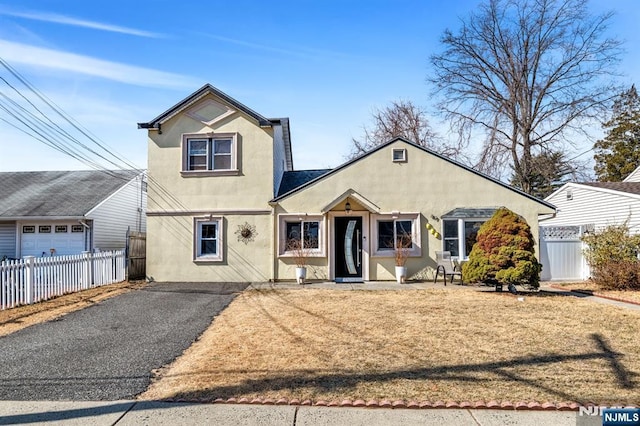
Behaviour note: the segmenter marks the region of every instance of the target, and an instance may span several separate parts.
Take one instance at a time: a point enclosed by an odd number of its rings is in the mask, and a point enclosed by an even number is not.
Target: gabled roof
[[[287,165],[289,170],[293,170],[293,165],[291,144],[289,118],[274,118],[268,119],[216,88],[210,84],[205,85],[155,118],[148,122],[142,122],[137,124],[139,129],[158,129],[161,133],[161,127],[164,122],[178,114],[194,104],[209,94],[211,94],[221,99],[233,107],[256,120],[261,127],[271,127],[274,125],[281,125],[285,147],[285,153]]]
[[[583,185],[611,190],[621,192],[638,195],[640,195],[640,182],[586,182],[581,184]]]
[[[370,212],[375,213],[380,213],[380,208],[375,204],[354,190],[350,188],[342,194],[336,198],[321,210],[322,213],[327,213],[339,204],[349,199],[353,199],[355,201],[363,207]]]
[[[138,170],[118,170],[116,171],[44,171],[22,172],[0,172],[0,219],[6,218],[35,217],[82,217],[101,202],[142,172]]]
[[[289,171],[284,173],[277,195],[279,197],[305,184],[310,181],[331,171],[333,169],[320,169],[316,170],[311,170]]]
[[[520,190],[506,184],[494,178],[477,171],[470,167],[435,152],[430,149],[420,146],[402,137],[397,137],[351,160],[346,162],[339,166],[286,192],[279,191],[278,196],[269,202],[276,203],[281,200],[302,190],[305,188],[338,172],[384,148],[396,142],[403,142],[436,157],[463,169],[521,195],[544,206],[556,210],[555,206],[548,202],[537,198]]]
[[[579,188],[581,189],[614,194],[620,196],[640,198],[640,182],[582,182],[578,183],[574,182],[570,182],[566,183],[544,199],[551,201],[563,191],[568,188]]]
[[[138,123],[138,129],[150,129],[154,128],[159,129],[162,123],[190,106],[208,94],[212,94],[221,99],[238,110],[253,118],[258,122],[260,126],[270,127],[274,124],[272,120],[266,118],[209,84],[205,85],[152,120],[146,123]]]

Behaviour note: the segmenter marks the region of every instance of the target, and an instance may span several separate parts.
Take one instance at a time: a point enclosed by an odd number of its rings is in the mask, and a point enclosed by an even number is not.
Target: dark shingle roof
[[[493,216],[497,210],[497,208],[457,208],[447,213],[442,215],[442,218],[489,218]]]
[[[303,185],[310,181],[319,177],[331,171],[333,169],[320,169],[316,170],[305,170],[285,172],[278,191],[278,197]]]
[[[586,182],[581,184],[583,185],[601,188],[638,195],[640,195],[640,182]]]
[[[62,217],[79,217],[84,215],[106,198],[141,172],[136,170],[122,170],[120,171],[44,171],[22,172],[0,172],[0,218],[35,217],[57,216]]]

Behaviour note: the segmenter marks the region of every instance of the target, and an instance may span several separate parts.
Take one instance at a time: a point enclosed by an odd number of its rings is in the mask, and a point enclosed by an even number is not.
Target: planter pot
[[[395,269],[397,283],[401,284],[405,282],[407,275],[407,268],[404,266],[396,266]]]
[[[296,267],[296,280],[298,284],[304,284],[306,278],[307,268],[305,267]]]

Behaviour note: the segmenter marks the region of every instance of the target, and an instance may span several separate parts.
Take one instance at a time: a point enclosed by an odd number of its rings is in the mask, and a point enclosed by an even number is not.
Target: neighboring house
[[[83,251],[125,249],[127,229],[145,231],[146,225],[146,179],[143,172],[135,170],[119,170],[115,171],[45,171],[23,172],[0,172],[0,258],[18,258],[29,255],[39,256],[79,254]]]
[[[627,222],[631,233],[640,233],[640,168],[638,168],[622,182],[600,182],[566,183],[544,200],[556,206],[557,210],[555,214],[541,219],[541,260],[543,264],[542,279],[549,280],[573,280],[588,279],[589,270],[583,255],[584,247],[580,239],[584,232],[601,230],[610,225],[619,225]]]
[[[304,239],[310,251],[308,278],[342,281],[385,280],[394,279],[393,241],[404,232],[411,235],[410,257],[407,263],[409,276],[425,276],[436,267],[435,252],[446,249],[459,258],[467,258],[480,224],[487,220],[499,206],[505,206],[526,218],[537,240],[538,215],[554,213],[554,206],[399,137],[335,169],[295,171],[293,167],[289,122],[286,118],[268,119],[209,85],[205,86],[149,122],[138,124],[139,128],[148,129],[149,144],[148,167],[150,192],[148,213],[147,275],[158,281],[204,281],[208,282],[290,280],[295,278],[293,257],[287,243],[291,239]]]

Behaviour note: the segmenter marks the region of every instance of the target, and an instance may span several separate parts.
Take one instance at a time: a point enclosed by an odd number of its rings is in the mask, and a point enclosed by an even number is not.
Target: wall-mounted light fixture
[[[352,209],[351,205],[349,201],[347,201],[345,205],[345,213],[348,215],[350,215],[352,211]]]
[[[434,221],[439,221],[440,219],[440,218],[432,214],[431,215],[431,219],[436,220]]]
[[[393,219],[397,219],[399,217],[400,213],[399,211],[393,211],[391,212],[392,216]]]

